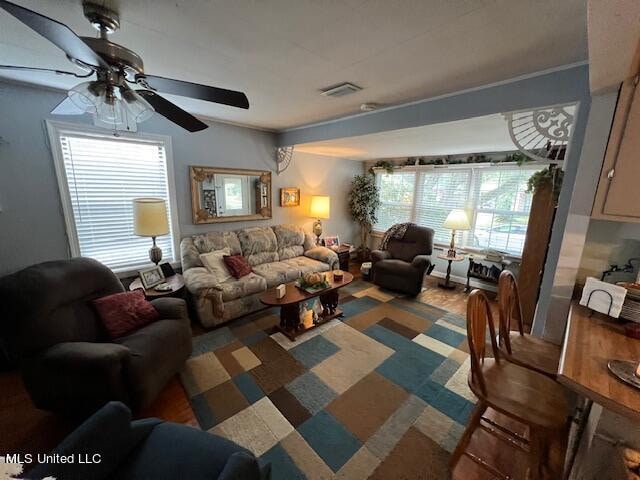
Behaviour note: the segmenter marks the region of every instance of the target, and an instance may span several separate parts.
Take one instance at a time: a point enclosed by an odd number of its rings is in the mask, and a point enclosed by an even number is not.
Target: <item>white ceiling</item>
[[[590,87],[592,92],[599,92],[617,88],[622,81],[637,74],[640,59],[634,59],[640,40],[640,2],[636,0],[588,0],[588,35]]]
[[[356,160],[361,160],[402,157],[447,155],[489,152],[511,151],[516,149],[508,134],[507,123],[501,113],[451,122],[345,138],[309,143],[295,146],[295,151]]]
[[[141,54],[149,73],[245,91],[252,107],[247,111],[181,98],[171,98],[193,113],[212,118],[277,130],[355,113],[362,102],[398,104],[494,82],[561,65],[587,60],[585,0],[176,0],[102,0],[120,10],[122,27],[111,39]],[[0,10],[0,63],[66,69],[71,67],[60,50],[27,28],[5,12]],[[67,24],[78,34],[92,37],[96,33],[82,15],[81,0],[12,0]],[[66,89],[76,83],[73,79],[44,74],[20,74],[1,71],[2,76]],[[348,80],[365,88],[361,92],[342,98],[326,98],[318,94],[318,89]]]

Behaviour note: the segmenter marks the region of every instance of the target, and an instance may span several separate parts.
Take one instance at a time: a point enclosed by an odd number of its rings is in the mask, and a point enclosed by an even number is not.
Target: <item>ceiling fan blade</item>
[[[145,74],[137,76],[136,79],[143,79],[152,88],[161,92],[171,94],[208,101],[245,109],[249,109],[249,103],[246,95],[242,92],[230,90],[183,81]]]
[[[67,26],[57,21],[36,12],[12,3],[6,0],[0,0],[0,7],[39,34],[44,37],[64,51],[68,56],[81,62],[88,65],[109,68],[109,65],[79,37]]]
[[[58,115],[81,115],[87,112],[77,107],[68,97],[64,97],[66,98],[60,102],[51,112],[51,114]]]
[[[0,65],[0,70],[30,71],[47,72],[54,73],[58,75],[66,75],[73,76],[79,78],[86,78],[91,76],[94,74],[93,70],[84,74],[79,74],[74,72],[52,69],[33,67],[24,66],[4,65]]]
[[[171,102],[162,97],[155,92],[148,90],[135,90],[135,92],[144,98],[154,109],[157,113],[190,132],[196,132],[208,128],[208,125],[202,122],[195,117]]]

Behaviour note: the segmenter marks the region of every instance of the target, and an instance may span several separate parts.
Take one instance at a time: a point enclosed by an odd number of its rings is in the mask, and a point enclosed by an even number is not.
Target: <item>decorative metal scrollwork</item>
[[[290,164],[293,156],[294,146],[287,146],[283,147],[277,147],[276,152],[276,161],[277,165],[276,169],[276,173],[280,174],[286,170]]]
[[[568,104],[523,111],[511,112],[504,114],[507,121],[510,137],[518,149],[533,160],[560,162],[564,159],[571,139],[574,121],[575,104]]]

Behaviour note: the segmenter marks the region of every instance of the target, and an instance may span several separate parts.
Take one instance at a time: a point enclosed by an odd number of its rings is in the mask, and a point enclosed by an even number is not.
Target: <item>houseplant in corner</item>
[[[351,190],[349,194],[349,207],[352,218],[361,226],[361,243],[358,251],[360,260],[364,261],[368,260],[370,249],[369,250],[368,240],[372,227],[377,221],[376,213],[381,203],[379,197],[379,190],[375,183],[375,176],[370,174],[364,174],[355,176],[351,183]]]

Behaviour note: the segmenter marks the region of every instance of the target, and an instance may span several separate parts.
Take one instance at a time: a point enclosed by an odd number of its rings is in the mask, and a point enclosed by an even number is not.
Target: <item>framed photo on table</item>
[[[339,236],[335,235],[337,236],[325,236],[324,239],[325,247],[332,248],[336,248],[340,245]]]
[[[139,271],[139,275],[142,283],[145,289],[149,289],[165,281],[165,277],[162,270],[159,265],[145,269]]]
[[[280,207],[292,207],[300,205],[300,188],[280,188]]]

